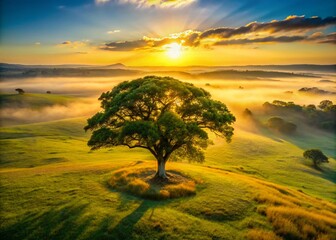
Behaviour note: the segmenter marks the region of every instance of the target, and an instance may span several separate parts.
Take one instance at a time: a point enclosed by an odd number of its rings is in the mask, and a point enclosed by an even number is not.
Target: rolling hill
[[[155,162],[148,152],[141,150],[131,150],[121,147],[91,152],[86,144],[89,135],[82,130],[85,119],[84,118],[1,128],[1,188],[2,210],[2,222],[0,232],[5,239],[39,239],[47,237],[54,239],[129,239],[301,239],[320,236],[324,239],[332,239],[336,227],[335,214],[335,163],[334,159],[320,171],[313,169],[310,162],[302,158],[302,150],[290,142],[275,136],[262,135],[237,128],[232,144],[227,144],[220,139],[214,139],[216,144],[208,149],[205,164],[196,164],[180,162],[168,162],[168,170],[179,171],[199,181],[196,196],[173,200],[157,201],[147,200],[111,189],[107,183],[113,172],[119,169],[155,168]]]

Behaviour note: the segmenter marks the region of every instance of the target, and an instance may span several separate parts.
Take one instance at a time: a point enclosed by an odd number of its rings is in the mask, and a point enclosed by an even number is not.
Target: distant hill
[[[250,80],[262,78],[281,78],[300,77],[313,77],[315,76],[299,74],[285,72],[265,71],[251,71],[247,70],[243,71],[233,70],[218,70],[220,71],[215,71],[196,74],[194,74],[198,77],[205,78],[230,79],[243,79]]]
[[[233,66],[204,66],[198,65],[200,66],[142,66],[130,67],[133,69],[147,71],[185,71],[191,73],[196,73],[208,71],[231,70],[252,70],[275,71],[299,72],[329,72],[336,73],[336,64],[327,65],[305,64],[294,64],[292,65],[255,65]]]
[[[298,90],[298,91],[302,93],[316,94],[321,95],[332,95],[336,94],[336,92],[332,92],[320,89],[316,87],[304,87]]]
[[[245,69],[264,70],[287,71],[292,71],[297,72],[295,71],[304,72],[310,72],[314,71],[321,72],[336,72],[336,66],[335,64],[331,65],[325,65],[305,64],[296,64],[292,65],[257,65],[237,66],[230,66],[226,68],[238,69],[242,69],[247,70]]]
[[[16,64],[0,63],[0,69],[28,69],[35,68],[33,69],[56,68],[75,68],[92,67],[96,67],[92,65],[70,64],[54,65],[28,65]]]
[[[170,76],[178,78],[185,78],[189,79],[200,78],[235,79],[242,79],[251,80],[261,78],[265,79],[289,77],[314,77],[313,75],[305,72],[318,71],[328,71],[333,72],[336,65],[264,65],[221,67],[192,66],[188,67],[128,67],[121,63],[102,66],[84,65],[27,65],[0,63],[0,75],[4,78],[46,77],[93,77],[116,76],[151,75]]]
[[[1,108],[27,108],[38,109],[44,107],[56,105],[66,105],[71,102],[75,100],[73,97],[55,94],[36,94],[26,93],[22,95],[18,94],[0,94],[0,104]]]
[[[124,76],[137,75],[142,72],[136,70],[120,69],[114,68],[116,69],[99,69],[93,68],[95,69],[89,68],[20,68],[9,68],[1,69],[0,67],[0,73],[1,77],[6,78],[15,78],[38,77],[94,77],[117,76]]]
[[[115,69],[126,69],[127,68],[124,64],[120,63],[118,63],[114,64],[108,65],[102,68]]]

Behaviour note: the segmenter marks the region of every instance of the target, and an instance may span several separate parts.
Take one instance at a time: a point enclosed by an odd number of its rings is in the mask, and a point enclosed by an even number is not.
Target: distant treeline
[[[267,113],[277,114],[281,115],[296,114],[300,116],[302,120],[309,124],[325,130],[331,130],[336,133],[336,106],[333,102],[329,100],[325,100],[321,101],[319,105],[316,106],[312,104],[306,105],[299,105],[292,102],[287,102],[276,100],[271,103],[267,102],[264,103],[263,106]]]
[[[315,77],[311,75],[295,73],[271,71],[253,70],[246,70],[242,71],[234,70],[222,70],[218,71],[206,72],[198,74],[197,76],[207,78],[222,78],[239,79],[244,78],[247,80],[251,79],[264,78],[282,78],[303,77]]]
[[[0,74],[2,77],[13,78],[37,77],[93,77],[116,76],[138,75],[140,72],[136,70],[116,69],[102,69],[68,68],[46,68],[24,69],[14,69],[0,68]]]
[[[271,78],[281,78],[304,77],[314,77],[313,75],[289,72],[266,71],[258,70],[225,70],[211,71],[199,73],[191,73],[180,71],[149,71],[147,72],[139,70],[127,69],[111,69],[87,68],[59,68],[61,67],[53,68],[17,68],[0,65],[0,76],[4,78],[14,78],[37,77],[87,77],[122,76],[136,76],[151,75],[170,76],[179,78],[179,77],[195,79],[204,78],[209,79],[250,80],[256,80],[265,79],[273,81],[279,81]]]

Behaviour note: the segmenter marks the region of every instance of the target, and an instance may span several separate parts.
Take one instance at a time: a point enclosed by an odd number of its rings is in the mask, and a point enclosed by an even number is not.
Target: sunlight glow
[[[175,42],[167,45],[166,46],[166,51],[168,56],[173,59],[176,59],[180,57],[182,53],[182,46],[179,44]]]

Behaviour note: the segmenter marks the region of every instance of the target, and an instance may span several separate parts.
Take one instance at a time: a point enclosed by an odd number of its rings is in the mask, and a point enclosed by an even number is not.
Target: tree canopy
[[[300,117],[300,120],[310,125],[315,126],[322,129],[335,132],[336,130],[336,106],[333,102],[329,100],[325,100],[321,101],[319,105],[316,106],[312,104],[306,105],[299,105],[292,102],[287,102],[276,100],[275,99],[272,103],[266,102],[262,105],[266,111],[266,113],[270,113],[285,116],[291,115],[292,116],[296,116]]]
[[[321,150],[317,149],[308,149],[310,150],[306,150],[303,154],[304,158],[312,160],[314,164],[316,167],[321,163],[328,162],[328,157],[323,154]]]
[[[206,129],[230,141],[234,130],[231,124],[235,121],[235,117],[231,114],[225,104],[211,99],[210,93],[189,83],[184,82],[168,77],[147,76],[147,77],[121,83],[108,92],[103,93],[100,97],[102,111],[97,113],[87,121],[87,126],[83,129],[94,131],[88,143],[93,150],[105,147],[111,147],[121,145],[131,148],[143,148],[149,150],[158,161],[158,174],[160,165],[163,170],[159,177],[166,177],[164,169],[167,161],[171,156],[188,158],[193,161],[203,162],[204,158],[203,150],[208,146],[208,135]]]
[[[18,88],[14,90],[18,92],[18,94],[24,94],[25,92],[23,89],[19,88]]]

